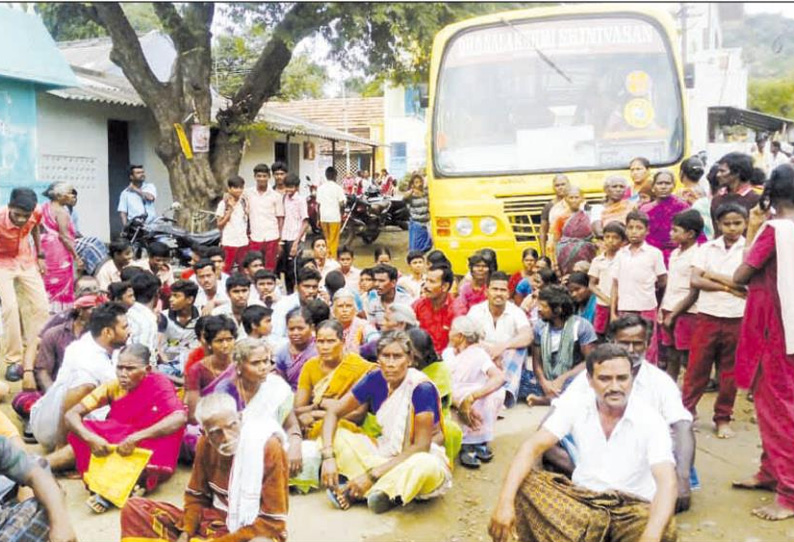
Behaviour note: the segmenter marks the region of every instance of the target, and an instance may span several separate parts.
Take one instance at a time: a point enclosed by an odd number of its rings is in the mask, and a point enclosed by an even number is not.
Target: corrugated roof
[[[345,129],[345,111],[347,116],[347,125],[349,129],[367,127],[382,120],[384,116],[384,97],[367,98],[353,97],[345,99],[339,98],[303,100],[287,102],[269,102],[268,107],[333,127],[337,129]]]
[[[104,103],[137,107],[146,107],[138,95],[125,78],[79,67],[71,66],[77,78],[78,87],[49,90],[50,94],[66,99]]]
[[[301,135],[312,136],[326,139],[353,143],[368,146],[383,146],[383,144],[376,141],[355,136],[346,132],[284,112],[272,107],[273,102],[266,104],[260,111],[257,120],[264,123],[266,128],[293,135]]]
[[[47,87],[63,87],[72,86],[76,83],[74,75],[39,17],[0,5],[0,52],[0,76],[32,82]]]

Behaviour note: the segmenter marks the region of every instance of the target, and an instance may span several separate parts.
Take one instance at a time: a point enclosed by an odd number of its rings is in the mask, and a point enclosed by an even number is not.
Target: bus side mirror
[[[419,103],[421,108],[426,109],[429,104],[429,92],[428,85],[424,83],[417,85],[419,92]]]
[[[691,89],[695,87],[695,67],[693,63],[686,63],[684,67],[684,81],[686,89]]]

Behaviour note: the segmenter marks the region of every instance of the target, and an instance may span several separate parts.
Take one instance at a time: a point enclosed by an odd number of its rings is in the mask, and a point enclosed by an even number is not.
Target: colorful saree
[[[297,387],[298,381],[302,368],[308,360],[318,355],[315,344],[314,339],[311,339],[311,342],[301,351],[294,355],[290,351],[290,345],[286,344],[276,352],[274,360],[277,372],[284,378],[294,391]]]
[[[566,275],[571,273],[575,264],[580,261],[592,261],[597,251],[596,245],[590,241],[593,233],[589,217],[583,210],[579,210],[567,219],[561,229],[561,236],[555,247],[557,263],[562,274]]]
[[[635,207],[635,203],[627,199],[625,199],[618,202],[605,204],[601,216],[601,222],[602,226],[606,226],[609,222],[618,222],[624,225],[626,224],[626,217]]]
[[[59,237],[59,227],[51,203],[47,202],[42,207],[42,217],[41,248],[45,255],[47,272],[44,278],[45,287],[50,301],[51,311],[57,313],[71,308],[74,301],[74,260],[71,254]],[[73,243],[76,235],[75,229],[70,218],[69,223],[69,236]]]
[[[180,453],[180,459],[187,463],[192,463],[196,449],[196,445],[201,434],[200,425],[188,423],[185,430]],[[200,396],[203,397],[215,392],[219,385],[230,378],[234,378],[235,364],[231,363],[226,369],[208,384],[200,390]]]
[[[670,235],[673,219],[676,214],[691,207],[687,202],[675,196],[671,196],[664,199],[656,200],[641,206],[640,210],[646,213],[649,218],[649,227],[646,242],[662,251],[664,258],[665,267],[669,265],[669,259],[670,255],[677,245],[671,241]]]
[[[109,398],[110,410],[106,420],[87,420],[83,422],[86,427],[112,444],[118,444],[130,435],[153,425],[172,413],[185,410],[184,405],[179,399],[173,385],[167,377],[158,373],[149,373],[136,388],[115,399]],[[177,463],[184,427],[171,434],[163,437],[140,441],[137,447],[154,451],[143,475],[144,486],[147,491],[151,491],[160,483],[166,480],[174,473]],[[66,438],[74,451],[76,462],[76,468],[81,475],[86,472],[90,463],[91,451],[87,443],[71,432]],[[109,390],[114,383],[108,385]]]

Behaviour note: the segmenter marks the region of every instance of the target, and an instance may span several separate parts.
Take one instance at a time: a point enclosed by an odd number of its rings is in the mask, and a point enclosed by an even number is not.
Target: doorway
[[[129,185],[129,174],[128,169],[130,164],[129,149],[129,128],[128,121],[108,120],[108,195],[111,239],[116,238],[122,229],[121,221],[117,211],[120,194]]]

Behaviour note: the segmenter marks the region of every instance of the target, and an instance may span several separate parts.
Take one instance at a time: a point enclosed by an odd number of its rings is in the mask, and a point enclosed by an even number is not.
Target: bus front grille
[[[502,200],[504,212],[510,223],[516,242],[521,243],[537,242],[540,237],[541,213],[544,206],[553,199],[549,194],[539,196],[496,196],[497,200]],[[597,193],[585,193],[586,206],[603,202],[603,194]]]

